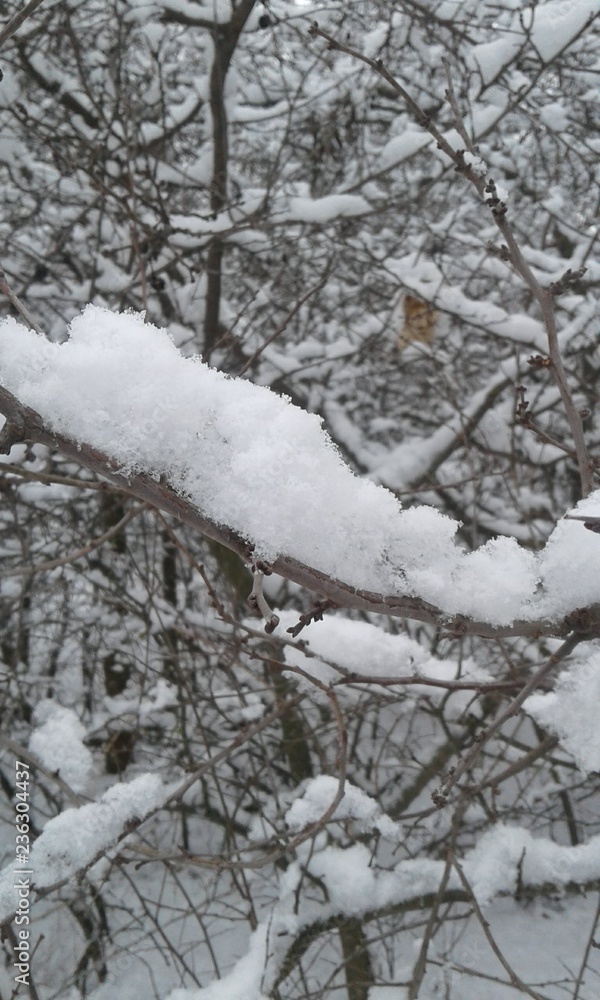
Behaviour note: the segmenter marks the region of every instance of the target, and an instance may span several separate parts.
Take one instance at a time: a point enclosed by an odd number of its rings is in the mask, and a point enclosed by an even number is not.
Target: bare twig
[[[85,480],[42,471],[36,471],[24,468],[20,466],[2,462],[0,466],[0,477],[13,476],[45,485],[60,485],[85,490],[94,490],[104,492],[112,492],[111,487],[106,482],[94,480]],[[13,482],[9,478],[7,482]]]
[[[298,622],[293,626],[287,628],[286,632],[294,638],[298,636],[303,629],[313,622],[317,622],[322,621],[325,611],[335,608],[336,605],[331,600],[325,599],[317,599],[313,604],[312,608],[308,612],[300,614]]]
[[[0,293],[6,296],[14,308],[23,318],[29,327],[31,329],[38,333],[42,333],[40,329],[33,318],[24,305],[9,286],[4,269],[0,266]]]
[[[543,996],[528,986],[517,974],[504,956],[490,930],[489,924],[482,912],[476,897],[460,863],[454,856],[452,862],[465,889],[469,894],[478,920],[485,936],[494,954],[505,970],[510,980],[511,984],[521,992],[531,997],[535,1000],[546,1000]]]
[[[479,733],[471,749],[451,769],[439,788],[435,790],[432,796],[434,803],[441,808],[447,806],[449,793],[452,788],[473,765],[486,743],[497,733],[507,720],[515,716],[530,694],[540,686],[544,680],[575,648],[581,641],[581,635],[573,633],[565,641],[532,676],[519,693],[488,727]]]
[[[510,691],[514,689],[518,682],[514,680],[485,682],[479,681],[445,680],[416,674],[394,677],[355,675],[349,672],[347,676],[334,682],[334,687],[361,685],[367,685],[375,687],[412,686],[420,686],[431,687],[452,692],[460,690],[473,691],[478,694],[482,694],[494,691]]]
[[[473,793],[478,793],[488,788],[495,789],[507,780],[526,769],[533,763],[541,758],[546,760],[554,749],[559,745],[559,740],[557,736],[547,735],[539,745],[533,748],[504,769],[504,770],[487,778],[474,788],[472,790]]]
[[[590,953],[593,947],[598,947],[595,941],[595,935],[600,919],[600,895],[599,895],[594,916],[588,937],[578,976],[575,985],[575,989],[573,993],[572,1000],[578,1000],[581,988],[583,984],[585,971],[589,960]]]
[[[329,276],[329,271],[319,283],[308,290],[294,305],[280,325],[252,355],[246,361],[237,374],[241,377],[252,366],[264,351],[271,344],[285,331],[291,320],[305,303],[310,298],[324,286]]]
[[[466,806],[466,802],[457,808],[453,818],[451,833],[446,853],[446,859],[443,873],[438,890],[432,904],[417,960],[413,969],[408,995],[408,1000],[417,1000],[422,982],[426,972],[428,951],[435,932],[440,907],[444,902],[452,869],[456,840]]]
[[[151,509],[149,503],[144,503],[137,506],[128,512],[115,524],[101,535],[93,539],[86,545],[64,556],[29,566],[24,566],[5,571],[0,574],[0,579],[19,576],[29,577],[42,572],[46,572],[74,562],[100,547],[115,536],[132,520],[145,510]]]
[[[14,14],[12,18],[7,22],[0,32],[0,46],[17,31],[27,18],[31,16],[41,5],[44,0],[29,0],[21,10]]]
[[[465,126],[464,119],[460,111],[452,80],[450,63],[448,59],[443,58],[442,61],[446,75],[448,85],[445,95],[453,112],[456,128],[467,149],[472,153],[477,153]]]

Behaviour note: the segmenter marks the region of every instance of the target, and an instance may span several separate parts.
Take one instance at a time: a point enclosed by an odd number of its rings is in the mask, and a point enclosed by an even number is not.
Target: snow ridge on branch
[[[561,521],[543,552],[534,555],[511,538],[498,538],[468,554],[453,540],[459,524],[430,506],[403,510],[389,490],[356,476],[344,462],[315,414],[308,414],[274,392],[225,375],[179,353],[167,333],[145,323],[142,317],[89,306],[72,324],[69,341],[59,345],[9,319],[0,324],[0,358],[3,374],[6,447],[20,438],[51,444],[150,502],[195,523],[201,532],[220,539],[249,561],[263,560],[280,573],[342,605],[446,624],[451,632],[474,631],[487,635],[536,631],[563,635],[575,624],[564,618],[580,608],[600,603],[600,583],[589,567],[589,536],[574,521]],[[590,633],[598,626],[594,612],[575,622],[579,631]],[[597,502],[592,495],[578,509],[580,513],[595,513]]]

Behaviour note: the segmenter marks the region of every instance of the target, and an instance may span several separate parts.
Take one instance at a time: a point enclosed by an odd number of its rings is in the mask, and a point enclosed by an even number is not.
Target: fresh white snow
[[[215,522],[233,529],[254,544],[257,556],[270,562],[280,555],[291,557],[354,587],[391,595],[415,595],[451,614],[461,614],[502,626],[518,619],[557,618],[580,606],[600,601],[600,583],[593,554],[600,542],[575,521],[561,521],[543,551],[536,555],[508,537],[496,538],[472,553],[456,545],[457,522],[428,506],[404,509],[389,490],[356,476],[344,462],[315,414],[309,414],[267,388],[227,376],[179,353],[168,333],[147,323],[138,314],[118,314],[90,305],[71,324],[69,340],[62,344],[52,343],[10,318],[0,323],[0,363],[4,387],[41,414],[49,428],[107,453],[129,477],[141,472],[167,479],[173,489]],[[586,499],[577,510],[600,511],[599,492]]]

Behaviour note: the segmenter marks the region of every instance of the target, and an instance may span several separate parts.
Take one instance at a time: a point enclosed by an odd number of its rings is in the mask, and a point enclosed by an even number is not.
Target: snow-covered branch
[[[143,500],[175,515],[249,561],[269,563],[274,571],[342,606],[443,625],[449,633],[491,636],[529,634],[565,635],[573,627],[592,635],[598,628],[596,611],[572,619],[572,612],[600,603],[600,581],[581,565],[587,563],[590,541],[580,523],[562,521],[540,555],[529,552],[509,538],[496,539],[474,552],[465,552],[453,540],[459,524],[428,506],[403,510],[390,492],[356,476],[344,463],[316,418],[265,388],[229,378],[194,359],[183,359],[166,333],[146,324],[141,317],[89,307],[72,325],[70,340],[56,345],[9,319],[0,326],[5,448],[22,439],[52,446]]]

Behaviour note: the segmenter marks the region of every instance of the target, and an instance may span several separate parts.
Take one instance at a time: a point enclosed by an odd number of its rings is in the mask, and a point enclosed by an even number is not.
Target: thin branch
[[[559,744],[559,739],[555,736],[547,735],[538,746],[534,747],[499,773],[491,776],[487,778],[474,788],[470,790],[474,795],[488,788],[496,789],[509,778],[513,777],[517,774],[528,768],[532,763],[541,758],[547,760],[548,756]]]
[[[26,19],[30,17],[41,5],[44,0],[30,0],[25,5],[22,10],[15,13],[0,32],[0,47],[9,38],[16,33],[16,32]]]
[[[575,985],[575,989],[573,995],[572,1000],[578,1000],[581,988],[583,984],[585,971],[589,960],[591,949],[598,946],[595,941],[595,935],[600,919],[600,894],[597,901],[596,909],[588,937],[578,976]]]
[[[22,316],[29,328],[40,334],[41,330],[25,306],[12,290],[7,280],[6,275],[2,267],[0,265],[0,293],[5,295],[15,310]]]
[[[444,68],[448,85],[445,94],[454,116],[456,129],[469,152],[476,154],[474,146],[465,126],[464,119],[460,111],[452,80],[450,63],[448,59],[442,57],[442,64]]]
[[[535,1000],[546,1000],[543,996],[528,986],[517,974],[505,958],[494,938],[489,927],[489,922],[485,919],[473,890],[469,883],[462,867],[454,856],[452,862],[466,891],[469,895],[477,917],[487,941],[496,957],[505,970],[513,986]]]
[[[209,80],[208,94],[211,119],[212,145],[212,175],[209,187],[211,213],[216,217],[225,208],[228,198],[229,146],[229,127],[225,87],[227,74],[240,36],[253,9],[255,0],[242,0],[238,5],[233,5],[231,20],[225,24],[212,26],[211,32],[214,46],[214,55]],[[217,342],[221,326],[220,322],[223,260],[225,249],[223,237],[215,234],[210,241],[206,258],[206,271],[207,285],[205,297],[204,333],[203,357],[208,362]]]
[[[544,289],[535,277],[521,252],[508,222],[503,215],[495,215],[496,223],[506,241],[511,257],[511,264],[520,275],[533,294],[539,305],[548,338],[549,354],[551,362],[551,371],[560,393],[576,451],[581,483],[581,491],[583,498],[593,490],[593,463],[589,455],[585,441],[582,417],[574,401],[568,382],[560,351],[556,323],[554,304],[554,295],[551,289]]]
[[[475,691],[478,695],[493,691],[513,691],[518,684],[516,680],[484,682],[478,681],[444,680],[415,674],[395,677],[385,677],[353,674],[348,671],[348,675],[333,682],[334,687],[344,686],[365,685],[372,687],[386,687],[419,685],[447,690],[451,692],[460,690]]]
[[[151,509],[151,505],[146,502],[137,506],[125,514],[120,520],[101,535],[92,540],[86,545],[64,556],[49,560],[33,565],[20,567],[0,573],[0,580],[15,576],[29,577],[42,572],[46,572],[74,562],[100,547],[115,536],[132,520],[145,510]]]
[[[256,361],[264,351],[271,344],[285,331],[291,320],[305,303],[317,292],[326,285],[329,275],[329,271],[319,283],[308,290],[294,305],[280,325],[252,355],[244,364],[238,373],[238,377],[243,375]]]
[[[109,484],[103,481],[85,480],[57,474],[31,470],[9,463],[2,462],[0,466],[0,478],[7,478],[7,482],[13,482],[7,477],[11,475],[30,481],[37,482],[44,485],[60,485],[80,489],[87,489],[105,492],[112,492]]]
[[[540,686],[545,679],[576,647],[583,640],[579,634],[573,633],[565,641],[532,676],[519,693],[488,727],[478,734],[474,743],[469,751],[449,772],[439,789],[435,790],[432,797],[435,804],[441,808],[447,806],[449,792],[472,766],[486,744],[501,728],[509,719],[515,716],[530,694]]]
[[[427,966],[427,959],[429,948],[434,936],[439,910],[443,903],[452,869],[452,858],[458,825],[456,822],[453,826],[451,845],[447,853],[445,865],[438,891],[433,901],[417,959],[414,966],[408,993],[408,1000],[417,1000]]]

